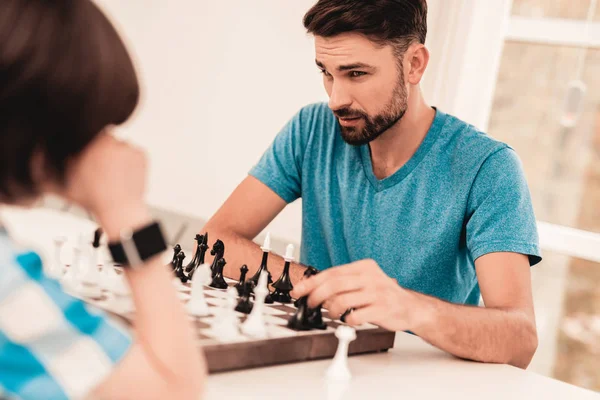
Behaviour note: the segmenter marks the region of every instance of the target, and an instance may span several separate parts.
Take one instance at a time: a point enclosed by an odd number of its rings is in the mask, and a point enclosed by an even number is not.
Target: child
[[[110,22],[90,0],[1,0],[0,5],[0,204],[31,205],[39,196],[48,193],[56,194],[85,208],[95,216],[111,243],[121,248],[126,259],[124,268],[136,307],[136,322],[131,335],[119,328],[105,315],[64,293],[57,282],[43,275],[40,259],[35,253],[19,253],[5,231],[0,228],[0,397],[31,399],[48,398],[56,399],[73,398],[199,399],[207,371],[202,354],[196,347],[192,328],[172,285],[172,275],[157,256],[164,242],[143,201],[146,166],[142,152],[111,137],[112,126],[125,122],[135,110],[139,94],[137,77],[127,51]],[[134,241],[141,230],[154,234],[154,245]]]

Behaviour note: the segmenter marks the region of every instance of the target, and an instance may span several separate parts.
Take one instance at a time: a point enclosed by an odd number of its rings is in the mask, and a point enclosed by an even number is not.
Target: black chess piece
[[[269,291],[265,297],[264,302],[266,304],[273,304],[274,302],[272,295],[273,294]]]
[[[203,235],[203,239],[201,244],[199,245],[200,253],[199,261],[200,265],[204,264],[205,262],[205,254],[209,247],[208,244],[208,232],[207,232]]]
[[[200,244],[200,241],[197,248],[197,254],[199,254],[198,259],[198,264],[193,270],[188,273],[188,276],[189,280],[192,280],[194,274],[198,267],[204,264],[205,264],[205,254],[209,247],[207,243],[208,243],[208,232],[207,232],[203,235],[199,235],[203,238]]]
[[[322,313],[322,305],[318,305],[317,307],[308,310],[308,314],[307,321],[308,324],[311,328],[323,330],[327,328],[327,325],[323,322]],[[310,267],[305,271],[304,276],[307,277],[317,274],[319,272],[314,267]]]
[[[169,265],[171,266],[172,270],[174,270],[176,269],[177,261],[177,256],[181,250],[181,246],[178,244],[176,244],[173,249],[174,252],[172,260]]]
[[[258,281],[260,276],[263,271],[267,273],[268,273],[268,285],[273,283],[272,282],[272,276],[268,269],[267,262],[268,264],[268,258],[269,252],[265,250],[264,249],[260,267],[251,279],[251,281],[253,281],[255,286],[259,285],[258,284]]]
[[[287,326],[292,329],[297,330],[310,330],[314,328],[322,329],[319,320],[322,324],[321,308],[320,306],[315,309],[309,309],[307,304],[308,296],[303,296],[297,300],[294,304],[297,308],[296,312],[289,318]],[[314,267],[308,267],[304,273],[304,277],[308,278],[318,272]]]
[[[346,323],[346,318],[350,313],[354,311],[354,308],[349,308],[340,316],[340,320],[344,323]]]
[[[186,257],[184,251],[180,251],[177,255],[176,258],[177,258],[175,270],[175,274],[181,281],[183,283],[187,282],[188,278],[187,277],[184,273],[183,261]]]
[[[190,262],[185,268],[185,272],[189,274],[196,268],[200,265],[200,258],[201,254],[200,247],[203,240],[203,235],[197,234],[196,233],[195,239],[197,244],[196,249],[196,251],[193,258]]]
[[[251,281],[246,281],[243,285],[241,297],[234,311],[242,312],[240,313],[248,314],[252,311],[253,305],[251,301],[251,294],[255,284]]]
[[[216,271],[211,283],[209,286],[214,288],[223,289],[227,289],[228,285],[224,279],[223,274],[223,270],[226,263],[226,261],[223,257],[216,262]]]
[[[235,286],[238,292],[238,295],[241,296],[243,291],[243,287],[248,270],[248,266],[244,264],[240,269],[240,277],[239,281]]]
[[[328,327],[327,326],[324,322],[322,316],[322,309],[321,305],[320,305],[316,307],[316,308],[308,310],[308,315],[307,322],[310,327],[316,329],[324,330]]]
[[[290,260],[286,260],[283,272],[279,279],[272,285],[275,290],[271,295],[273,300],[278,302],[285,303],[291,303],[292,299],[289,293],[293,288],[289,273],[290,265]]]
[[[97,228],[94,232],[94,238],[92,244],[93,248],[98,248],[100,247],[100,243],[103,232],[102,228]]]
[[[211,267],[211,275],[213,278],[216,273],[216,265],[218,261],[222,258],[223,258],[225,249],[224,244],[221,240],[218,239],[213,245],[210,254],[214,256],[214,258]]]
[[[308,323],[309,312],[307,304],[307,296],[302,297],[296,302],[297,306],[296,312],[292,315],[288,321],[287,327],[294,330],[301,331],[311,330],[312,326]]]

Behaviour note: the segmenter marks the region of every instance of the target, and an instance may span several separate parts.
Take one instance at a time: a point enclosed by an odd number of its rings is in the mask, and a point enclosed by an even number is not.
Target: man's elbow
[[[529,366],[536,352],[538,345],[538,338],[536,326],[534,321],[528,320],[523,327],[523,334],[520,340],[513,342],[512,347],[514,354],[509,364],[518,368],[525,369]]]

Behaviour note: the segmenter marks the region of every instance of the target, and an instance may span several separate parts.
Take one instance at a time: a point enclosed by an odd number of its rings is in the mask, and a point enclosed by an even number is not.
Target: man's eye
[[[349,75],[350,75],[350,77],[354,78],[366,75],[366,73],[361,71],[351,71]]]
[[[319,71],[325,76],[329,77],[331,76],[326,70],[322,69]]]

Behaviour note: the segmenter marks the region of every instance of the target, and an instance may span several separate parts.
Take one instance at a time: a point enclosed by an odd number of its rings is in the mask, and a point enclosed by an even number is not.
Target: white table
[[[217,374],[208,377],[206,399],[212,400],[233,399],[274,399],[279,400],[312,399],[360,399],[379,400],[384,397],[391,399],[402,398],[460,400],[527,399],[600,399],[600,395],[568,384],[510,366],[478,363],[460,360],[429,345],[419,338],[405,333],[398,333],[395,348],[386,353],[350,357],[349,364],[353,377],[349,384],[327,385],[323,377],[330,360],[315,361]],[[0,216],[13,236],[25,244],[35,247],[38,251],[52,254],[52,238],[58,234],[66,234],[73,242],[79,232],[91,233],[95,227],[91,222],[66,214],[49,210],[34,210],[26,212],[18,209],[5,208],[0,210]]]
[[[322,399],[374,400],[389,399],[434,399],[455,400],[476,399],[480,400],[551,399],[599,399],[600,395],[562,382],[506,365],[485,364],[460,360],[429,345],[419,338],[405,333],[398,333],[395,348],[386,353],[349,357],[349,366],[354,377],[347,385],[328,387],[323,377],[324,372],[329,364],[330,360],[316,361],[212,375],[208,382],[207,399],[275,399],[279,400]]]

